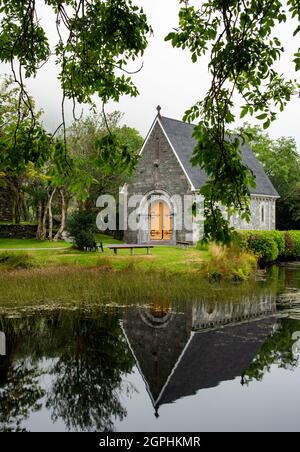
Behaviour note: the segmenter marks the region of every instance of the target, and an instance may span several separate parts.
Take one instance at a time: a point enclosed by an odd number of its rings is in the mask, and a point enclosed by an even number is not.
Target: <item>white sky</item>
[[[140,96],[136,98],[123,97],[118,105],[111,103],[108,107],[108,112],[116,109],[124,112],[124,123],[139,130],[141,134],[145,136],[154,118],[157,104],[162,105],[162,114],[177,119],[181,119],[186,109],[204,96],[209,86],[209,78],[206,59],[201,59],[198,63],[192,64],[188,50],[172,49],[170,42],[164,42],[164,38],[178,23],[179,0],[136,0],[137,5],[142,5],[154,30],[154,37],[150,38],[149,45],[142,60],[144,64],[143,70],[132,77],[139,90]],[[57,78],[58,70],[55,66],[54,60],[50,60],[48,64],[42,69],[36,79],[26,82],[31,94],[35,99],[38,107],[44,110],[43,122],[46,128],[53,131],[60,122],[61,100],[61,92]],[[296,139],[300,150],[300,129],[299,125],[300,98],[294,97],[284,112],[278,114],[278,118],[269,130],[272,137],[291,136]],[[295,27],[291,22],[284,25],[277,33],[281,39],[286,51],[285,55],[279,66],[281,71],[285,73],[287,77],[295,78],[292,61],[292,56],[299,45],[299,38],[292,39],[292,32]],[[39,12],[40,19],[52,37],[56,38],[54,22],[52,15],[48,8],[44,7]],[[0,63],[0,73],[9,73],[9,66]],[[140,66],[135,64],[128,69],[135,70]],[[247,121],[254,123],[259,121],[246,117]],[[69,110],[66,117],[71,121],[71,114]]]

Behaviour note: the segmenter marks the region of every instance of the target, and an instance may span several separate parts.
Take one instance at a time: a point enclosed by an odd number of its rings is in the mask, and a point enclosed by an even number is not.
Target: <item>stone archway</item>
[[[176,206],[168,193],[162,190],[152,191],[146,194],[140,204],[140,228],[138,232],[138,244],[147,243],[155,241],[162,242],[175,243],[175,236],[174,219],[177,212]]]

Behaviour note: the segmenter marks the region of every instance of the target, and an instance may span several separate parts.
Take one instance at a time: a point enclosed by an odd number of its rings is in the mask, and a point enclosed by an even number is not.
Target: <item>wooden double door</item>
[[[162,240],[171,240],[172,236],[172,217],[171,212],[169,206],[165,202],[161,201],[154,201],[149,208],[149,215],[150,239],[159,241]]]

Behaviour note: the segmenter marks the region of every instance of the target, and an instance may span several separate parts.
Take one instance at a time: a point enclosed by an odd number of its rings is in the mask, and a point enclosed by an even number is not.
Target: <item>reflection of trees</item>
[[[29,359],[22,359],[9,364],[6,359],[0,367],[0,431],[17,431],[23,430],[21,426],[23,421],[27,419],[31,411],[38,411],[41,407],[40,399],[44,396],[45,392],[39,387],[39,378],[41,374],[35,364]],[[5,381],[2,380],[5,375]]]
[[[40,377],[44,371],[39,367],[37,359],[30,351],[34,349],[32,342],[37,342],[36,335],[40,328],[40,319],[36,319],[33,323],[30,318],[24,319],[18,318],[12,319],[0,318],[1,329],[5,330],[7,345],[7,355],[0,358],[0,431],[16,431],[25,430],[22,426],[23,422],[27,419],[32,411],[37,411],[41,409],[41,399],[45,394],[39,383]]]
[[[53,385],[47,400],[47,407],[52,409],[52,418],[55,422],[59,417],[63,419],[68,429],[86,430],[109,431],[113,429],[113,417],[123,419],[126,413],[119,400],[119,395],[122,373],[130,372],[133,365],[132,357],[128,350],[126,342],[120,336],[120,330],[117,318],[105,315],[100,323],[96,322],[93,328],[83,322],[78,322],[71,347],[64,352],[52,369],[51,373],[55,376]]]
[[[119,395],[123,373],[130,372],[133,365],[133,360],[121,331],[118,313],[98,313],[90,317],[79,312],[56,312],[49,315],[38,315],[21,319],[0,319],[0,324],[6,333],[8,345],[7,350],[8,355],[0,360],[0,430],[22,430],[22,423],[29,415],[31,411],[36,411],[42,408],[42,397],[46,394],[46,407],[52,411],[51,416],[54,421],[60,418],[64,421],[68,429],[87,430],[112,430],[114,417],[122,418],[127,414],[119,401]],[[51,374],[52,385],[47,394],[42,390],[40,377],[44,374]]]
[[[300,330],[300,322],[292,319],[281,319],[279,329],[271,336],[268,339],[262,346],[260,351],[256,358],[247,370],[245,374],[245,382],[248,383],[253,380],[262,380],[265,373],[269,372],[272,365],[276,364],[279,368],[288,369],[292,369],[297,367],[299,363],[299,358],[294,355],[293,350],[293,346],[295,342],[293,338],[293,333]]]

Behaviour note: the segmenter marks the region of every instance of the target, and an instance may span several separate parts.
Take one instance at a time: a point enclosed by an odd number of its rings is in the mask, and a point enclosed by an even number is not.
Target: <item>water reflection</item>
[[[124,387],[121,375],[131,371],[134,362],[119,325],[119,316],[117,312],[103,313],[90,317],[82,313],[58,313],[17,319],[2,319],[2,324],[6,328],[8,340],[7,355],[0,363],[0,420],[2,430],[19,430],[23,421],[29,418],[31,412],[46,409],[51,413],[51,419],[54,423],[59,419],[63,422],[67,430],[88,430],[109,431],[113,429],[113,419],[117,417],[123,419],[127,412],[120,402],[119,391],[130,391],[131,387]],[[43,378],[47,377],[48,382],[45,386]]]
[[[222,382],[229,382],[238,378],[242,386],[249,387],[255,381],[261,381],[266,373],[271,372],[274,364],[283,369],[294,370],[299,365],[295,347],[300,329],[299,320],[277,316],[275,297],[267,294],[254,298],[246,298],[239,303],[221,301],[217,303],[196,302],[178,307],[157,304],[147,307],[130,307],[125,310],[115,309],[93,312],[76,311],[70,312],[56,311],[12,318],[0,317],[0,329],[5,332],[7,355],[0,357],[0,431],[41,429],[46,430],[113,431],[130,415],[134,401],[142,396],[145,407],[150,397],[153,407],[153,413],[161,420],[161,408],[170,404],[175,408],[177,401],[187,397],[193,397],[209,388],[215,388]],[[142,410],[138,414],[146,430],[150,415]],[[144,389],[138,389],[136,382],[136,368],[144,384]],[[178,431],[184,427],[178,420]]]
[[[164,307],[160,309],[146,308],[140,309],[132,307],[126,311],[123,323],[124,334],[134,357],[140,373],[144,380],[155,410],[158,417],[159,406],[165,403],[171,403],[181,398],[194,394],[201,389],[217,386],[220,381],[232,380],[238,376],[243,376],[259,351],[262,345],[277,327],[277,318],[272,316],[276,310],[275,298],[271,296],[266,296],[255,300],[244,299],[242,304],[224,302],[212,305],[204,303],[190,305],[184,312],[170,312]]]

